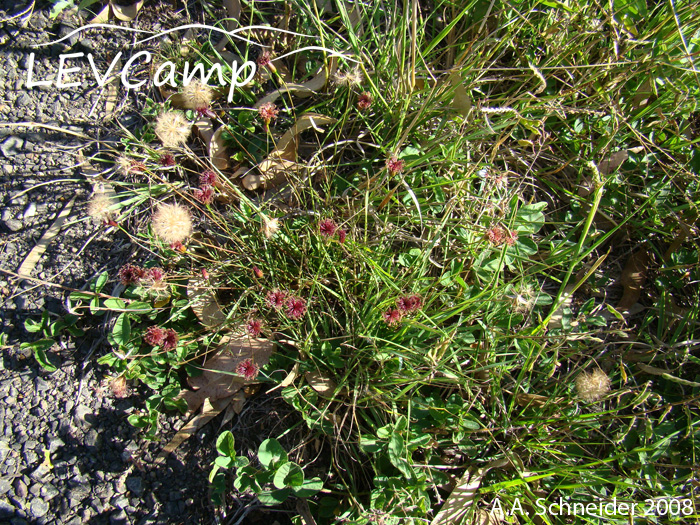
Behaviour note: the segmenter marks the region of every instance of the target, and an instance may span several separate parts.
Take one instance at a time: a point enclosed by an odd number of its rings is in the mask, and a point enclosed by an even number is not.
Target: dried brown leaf
[[[25,278],[31,277],[31,273],[50,243],[52,239],[57,236],[71,211],[76,197],[74,195],[69,202],[65,205],[53,223],[36,244],[25,258],[16,272],[20,277]]]
[[[110,16],[110,4],[106,4],[101,10],[94,18],[90,20],[89,24],[93,24],[108,23]]]
[[[457,523],[462,523],[463,518],[468,514],[470,509],[475,502],[476,496],[484,476],[490,469],[503,467],[512,463],[506,458],[492,461],[482,468],[477,470],[471,469],[467,470],[438,513],[432,521],[430,525],[453,525]]]
[[[226,129],[225,126],[221,126],[214,133],[208,144],[209,154],[212,165],[213,165],[220,170],[226,170],[229,166],[229,157],[227,147],[223,139],[223,133]]]
[[[275,347],[274,342],[266,339],[259,339],[247,337],[238,337],[233,339],[212,358],[203,365],[204,373],[200,376],[189,379],[190,385],[194,390],[185,391],[179,397],[185,399],[188,405],[188,412],[194,412],[207,399],[214,400],[232,396],[248,382],[236,373],[239,364],[247,359],[251,359],[257,366],[261,367],[268,363],[271,354]]]
[[[638,301],[640,297],[642,287],[646,279],[650,258],[646,249],[642,248],[631,256],[628,260],[623,270],[620,281],[623,287],[623,295],[616,307],[617,310],[624,313],[629,311]]]
[[[191,308],[202,324],[206,327],[211,328],[220,325],[226,321],[226,316],[218,302],[213,289],[209,280],[199,277],[190,279],[188,284],[187,293]]]
[[[114,14],[116,18],[122,21],[131,21],[135,19],[139,11],[143,6],[143,0],[140,0],[135,3],[130,5],[124,6],[119,5],[114,2],[110,2],[110,5]]]
[[[200,118],[193,123],[195,132],[199,134],[205,144],[210,144],[212,140],[214,133],[213,124],[211,119],[205,118]]]

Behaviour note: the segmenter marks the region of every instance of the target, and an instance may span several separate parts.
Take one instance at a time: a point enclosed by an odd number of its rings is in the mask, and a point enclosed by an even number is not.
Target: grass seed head
[[[585,372],[580,373],[576,379],[575,383],[577,394],[583,401],[591,403],[599,400],[605,396],[610,390],[611,382],[607,374],[598,368],[589,373]]]
[[[363,83],[364,78],[363,74],[360,68],[356,66],[356,67],[350,70],[343,72],[338,72],[334,75],[333,82],[336,85],[341,86],[354,87],[359,86]]]
[[[192,218],[190,212],[186,207],[176,204],[161,204],[153,216],[152,221],[152,225],[155,235],[164,241],[171,244],[180,243],[189,237],[192,232]]]
[[[172,148],[182,147],[186,142],[191,132],[191,125],[182,112],[178,111],[168,111],[160,114],[156,120],[155,131],[156,135],[161,141],[165,147]]]

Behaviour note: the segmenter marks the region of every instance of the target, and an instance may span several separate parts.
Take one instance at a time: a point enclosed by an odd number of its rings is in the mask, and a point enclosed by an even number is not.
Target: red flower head
[[[277,118],[279,111],[276,107],[274,103],[270,102],[266,102],[259,107],[258,110],[259,115],[264,122],[266,126],[269,125],[270,121],[274,120]]]
[[[177,241],[170,244],[170,248],[175,251],[177,251],[181,253],[185,253],[186,249],[184,245],[179,241]]]
[[[404,161],[399,159],[395,156],[390,157],[392,158],[387,159],[386,164],[387,169],[391,175],[395,175],[399,174],[403,171],[404,165]]]
[[[255,318],[248,320],[246,327],[247,333],[253,337],[259,337],[261,333],[262,327],[262,320]]]
[[[176,163],[174,156],[171,154],[167,153],[167,154],[162,155],[159,160],[160,164],[165,167],[171,167],[175,165]]]
[[[172,329],[165,330],[165,334],[161,345],[164,350],[171,350],[176,348],[179,339],[177,333]]]
[[[506,234],[505,239],[505,243],[509,246],[514,246],[518,238],[518,232],[515,230],[509,230]]]
[[[367,92],[363,92],[360,96],[357,103],[358,109],[363,111],[368,109],[372,104],[373,100],[371,94]]]
[[[246,359],[239,364],[236,369],[236,374],[243,376],[247,380],[253,380],[257,376],[259,369],[257,365],[250,359]]]
[[[142,279],[146,276],[146,270],[137,266],[129,264],[125,264],[118,272],[118,277],[123,285],[127,285],[136,284]]]
[[[337,229],[337,225],[335,223],[332,219],[323,219],[319,224],[319,228],[320,234],[326,237],[330,237],[333,236]]]
[[[266,299],[269,306],[277,310],[281,309],[286,304],[287,300],[287,295],[285,292],[278,289],[274,289],[268,293]]]
[[[200,187],[215,186],[218,182],[218,175],[212,170],[207,170],[200,174],[199,181]]]
[[[418,311],[422,306],[422,298],[418,295],[413,295],[409,296],[399,297],[396,302],[398,309],[403,313],[412,313]]]
[[[196,112],[199,117],[205,117],[209,118],[214,119],[217,117],[216,113],[208,106],[201,106],[195,109]]]
[[[201,189],[194,189],[193,196],[198,200],[204,204],[208,205],[212,203],[214,198],[214,191],[212,186],[205,186]]]
[[[154,267],[147,270],[147,278],[157,282],[162,281],[165,277],[165,273],[162,268],[158,267]]]
[[[261,54],[256,61],[259,68],[268,67],[271,63],[271,53],[266,50],[261,53]]]
[[[342,245],[344,243],[346,239],[347,233],[344,229],[342,229],[338,231],[338,235],[339,241]]]
[[[394,309],[389,309],[383,313],[383,319],[387,325],[391,326],[395,326],[401,321],[402,315],[401,311]]]
[[[493,245],[498,246],[504,242],[506,233],[502,227],[498,226],[493,226],[487,230],[486,234],[487,238]]]
[[[289,318],[297,320],[304,316],[306,312],[306,302],[303,298],[297,297],[290,297],[287,302],[287,315]]]
[[[422,306],[422,298],[418,295],[413,295],[407,298],[408,311],[413,312],[418,311]]]
[[[150,326],[144,335],[144,340],[149,344],[153,346],[158,346],[162,344],[164,340],[166,335],[165,330],[157,326]]]
[[[253,266],[252,271],[256,278],[261,279],[264,277],[264,273],[256,266]]]

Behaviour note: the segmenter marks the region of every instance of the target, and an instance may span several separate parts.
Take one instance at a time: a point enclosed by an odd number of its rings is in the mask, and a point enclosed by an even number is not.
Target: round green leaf
[[[273,479],[273,484],[280,489],[287,487],[301,487],[304,482],[304,475],[300,466],[292,462],[288,462],[279,467]]]
[[[258,455],[259,461],[264,467],[269,469],[287,461],[287,453],[278,441],[273,437],[262,442],[259,448]]]
[[[235,447],[235,440],[233,435],[230,431],[226,431],[221,433],[217,440],[216,445],[216,449],[221,455],[226,456],[234,460],[236,456]]]

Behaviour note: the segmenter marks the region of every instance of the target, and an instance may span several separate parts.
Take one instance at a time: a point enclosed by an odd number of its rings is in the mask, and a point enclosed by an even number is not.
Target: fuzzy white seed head
[[[269,218],[263,215],[262,231],[265,237],[268,239],[272,238],[278,232],[280,227],[278,219],[274,218]]]
[[[578,395],[584,402],[594,402],[599,400],[605,396],[610,390],[611,383],[607,374],[600,369],[596,369],[589,373],[583,372],[578,375],[575,386]]]
[[[343,72],[337,72],[334,76],[333,81],[335,85],[341,86],[345,86],[352,87],[361,85],[364,79],[362,71],[359,67],[356,67],[351,70]]]
[[[98,221],[102,222],[114,219],[116,214],[116,210],[111,209],[116,203],[110,196],[103,192],[96,192],[90,199],[88,203],[88,215]]]
[[[212,103],[214,93],[212,89],[198,80],[193,80],[190,83],[183,87],[181,94],[184,107],[188,109],[194,109],[207,108]]]
[[[164,204],[159,206],[152,218],[152,225],[155,235],[167,243],[175,243],[184,241],[192,232],[192,218],[190,212],[186,207],[176,204]]]
[[[191,130],[191,125],[182,112],[178,111],[168,111],[159,115],[156,120],[155,131],[156,134],[166,148],[176,148],[184,145],[189,137]]]

